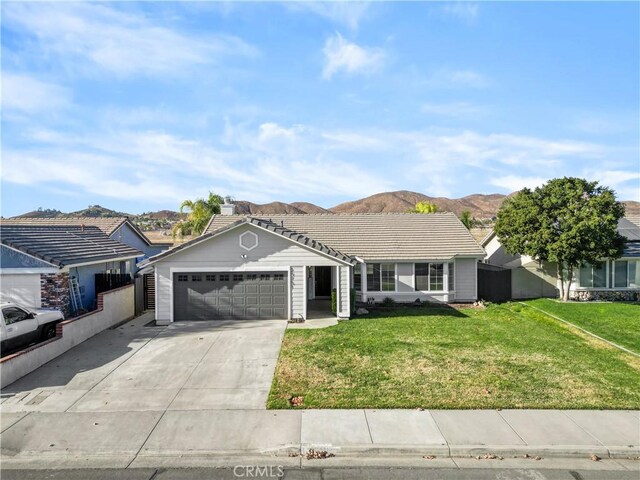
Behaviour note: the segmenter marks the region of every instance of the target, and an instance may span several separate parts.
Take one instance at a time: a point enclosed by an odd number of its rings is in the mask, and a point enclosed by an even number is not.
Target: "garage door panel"
[[[286,274],[277,272],[245,273],[226,273],[205,272],[193,274],[174,274],[174,320],[245,319],[270,319],[287,317],[288,293]]]

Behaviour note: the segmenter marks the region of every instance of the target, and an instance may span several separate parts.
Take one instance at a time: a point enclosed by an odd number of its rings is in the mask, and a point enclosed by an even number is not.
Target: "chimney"
[[[225,203],[220,206],[221,210],[221,215],[225,215],[227,216],[236,214],[235,213],[235,206],[234,204],[225,202]]]

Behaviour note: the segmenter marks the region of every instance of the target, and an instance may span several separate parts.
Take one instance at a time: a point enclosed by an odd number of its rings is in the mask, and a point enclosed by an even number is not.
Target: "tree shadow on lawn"
[[[461,309],[445,304],[433,304],[427,303],[419,305],[398,305],[391,307],[368,307],[370,314],[353,318],[366,318],[375,319],[386,318],[409,317],[440,316],[447,316],[461,318],[466,318],[470,317]]]

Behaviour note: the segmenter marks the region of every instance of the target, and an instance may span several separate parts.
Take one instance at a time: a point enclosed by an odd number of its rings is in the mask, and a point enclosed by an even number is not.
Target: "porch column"
[[[360,267],[361,281],[361,298],[364,303],[368,302],[367,301],[367,272],[366,263],[362,263],[358,266]]]

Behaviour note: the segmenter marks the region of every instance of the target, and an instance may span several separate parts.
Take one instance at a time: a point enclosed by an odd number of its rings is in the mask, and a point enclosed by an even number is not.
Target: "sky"
[[[508,193],[561,176],[581,176],[614,188],[620,200],[640,200],[640,6],[639,2],[323,3],[178,2],[56,3],[1,2],[2,63],[1,215],[11,216],[41,207],[72,211],[96,204],[129,213],[178,208],[182,201],[206,195],[210,191],[257,203],[307,201],[326,207],[385,191],[406,190],[454,198],[476,193]]]

